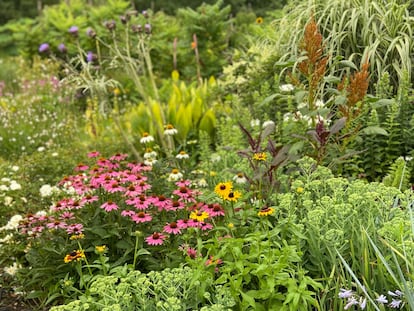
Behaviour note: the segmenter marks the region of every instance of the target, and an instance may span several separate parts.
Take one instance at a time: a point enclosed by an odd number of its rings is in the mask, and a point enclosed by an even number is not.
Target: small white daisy
[[[164,135],[171,136],[172,136],[178,133],[177,129],[175,129],[173,125],[169,124],[165,127]]]
[[[233,177],[233,180],[236,182],[234,183],[243,184],[247,182],[247,178],[245,177],[243,173],[239,173]]]
[[[188,159],[189,157],[189,155],[184,151],[180,151],[180,153],[176,155],[176,158],[179,159]]]
[[[145,132],[142,134],[142,138],[140,139],[140,143],[144,144],[149,143],[154,141],[154,137],[149,134],[150,133]]]
[[[182,179],[183,178],[183,174],[177,169],[173,169],[168,177],[168,181],[178,181]]]

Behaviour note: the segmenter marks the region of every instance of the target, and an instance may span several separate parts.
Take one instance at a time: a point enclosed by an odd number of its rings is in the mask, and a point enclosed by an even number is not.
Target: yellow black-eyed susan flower
[[[258,153],[256,153],[253,155],[253,159],[259,161],[264,161],[268,158],[267,157],[266,153],[262,152]]]
[[[258,216],[266,216],[270,215],[274,213],[274,208],[270,207],[264,207],[266,208],[262,208],[258,213]]]
[[[256,24],[262,24],[264,20],[263,19],[262,17],[257,17],[256,20]]]
[[[236,190],[237,191],[231,191],[227,194],[228,195],[224,197],[225,200],[233,202],[237,202],[237,200],[241,197],[241,193],[240,192]]]
[[[231,192],[232,188],[233,187],[232,182],[228,181],[229,182],[221,182],[216,185],[214,192],[222,198],[228,197],[226,196]]]
[[[74,251],[66,255],[64,259],[64,262],[67,263],[74,261],[79,261],[85,258],[85,255],[83,250],[74,250]]]

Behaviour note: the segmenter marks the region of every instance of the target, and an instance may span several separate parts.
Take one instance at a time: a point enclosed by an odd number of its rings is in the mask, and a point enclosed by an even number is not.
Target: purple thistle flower
[[[104,25],[108,30],[112,31],[116,29],[116,22],[113,20],[109,21],[105,21],[104,23]]]
[[[86,61],[89,62],[94,62],[97,58],[97,57],[93,52],[89,51],[87,52]]]
[[[42,43],[39,47],[38,51],[41,53],[45,53],[49,52],[50,47],[48,43]]]
[[[151,25],[147,23],[146,25],[145,23],[145,32],[148,34],[150,34],[152,29]]]
[[[92,28],[88,28],[86,31],[87,36],[91,38],[95,38],[97,34],[96,33]]]
[[[62,53],[66,53],[67,51],[67,49],[64,43],[60,43],[58,46],[58,50]]]
[[[71,26],[69,29],[69,33],[76,37],[78,36],[78,34],[79,28],[76,26]]]
[[[142,13],[142,15],[146,18],[148,18],[149,17],[148,12],[147,10],[143,10]]]

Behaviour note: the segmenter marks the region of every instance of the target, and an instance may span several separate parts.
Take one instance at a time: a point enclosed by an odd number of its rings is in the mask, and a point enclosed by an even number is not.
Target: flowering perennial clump
[[[117,154],[109,158],[100,157],[98,151],[87,154],[89,158],[96,159],[96,163],[92,165],[82,163],[75,167],[77,174],[64,177],[59,185],[63,193],[72,193],[68,197],[62,198],[53,205],[49,213],[40,215],[28,215],[21,221],[20,232],[34,238],[40,236],[46,232],[65,232],[73,241],[88,235],[85,231],[87,220],[81,217],[83,211],[92,210],[125,220],[130,223],[132,231],[138,231],[143,232],[145,236],[144,241],[149,245],[162,245],[172,236],[182,235],[187,229],[196,228],[202,231],[213,229],[212,219],[225,216],[225,211],[220,204],[199,202],[200,191],[194,188],[192,182],[183,178],[183,174],[176,169],[172,170],[171,174],[165,177],[168,187],[162,194],[156,193],[150,181],[150,174],[153,168],[143,163],[126,162],[127,154]],[[73,252],[65,257],[65,262],[81,259],[83,255]],[[233,193],[236,199],[238,192],[230,192],[231,183],[224,183],[227,190],[221,192],[227,196]]]

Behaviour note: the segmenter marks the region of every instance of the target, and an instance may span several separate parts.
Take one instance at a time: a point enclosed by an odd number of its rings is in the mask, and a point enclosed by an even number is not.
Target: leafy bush
[[[90,285],[89,293],[83,295],[77,300],[73,301],[66,305],[62,306],[52,307],[50,311],[81,310],[135,310],[139,309],[152,310],[198,310],[202,311],[215,310],[230,310],[234,303],[228,291],[224,288],[220,286],[213,286],[213,278],[199,274],[196,276],[194,271],[187,267],[170,269],[166,269],[161,271],[154,271],[144,274],[139,271],[128,271],[125,267],[121,267],[112,271],[113,275],[107,276],[99,276],[92,281]]]

